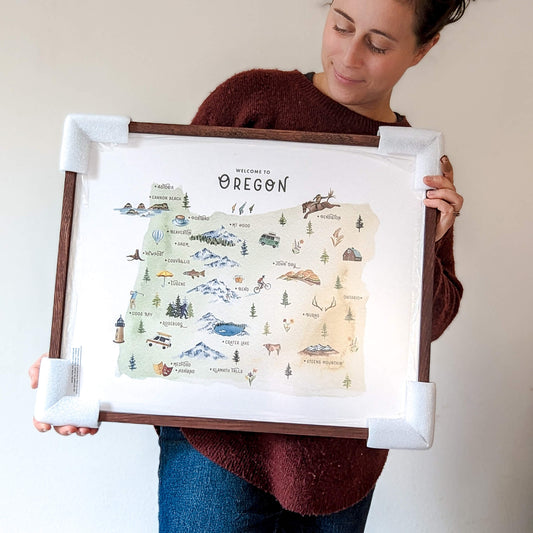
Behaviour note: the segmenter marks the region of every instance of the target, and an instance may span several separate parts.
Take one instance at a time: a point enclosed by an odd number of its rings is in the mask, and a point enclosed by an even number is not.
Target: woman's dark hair
[[[448,24],[456,22],[462,17],[471,0],[397,0],[414,8],[415,20],[415,25],[414,32],[419,46],[423,45],[429,42]],[[331,0],[325,4],[331,6],[335,0]]]
[[[432,40],[446,25],[458,21],[463,15],[471,0],[400,0],[413,6],[416,20],[414,31],[419,45],[425,44]]]

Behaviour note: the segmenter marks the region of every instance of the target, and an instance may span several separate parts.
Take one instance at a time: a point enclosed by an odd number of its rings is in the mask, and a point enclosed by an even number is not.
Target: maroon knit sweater
[[[192,445],[206,457],[258,487],[274,495],[285,509],[306,515],[321,515],[339,511],[356,503],[373,488],[384,466],[389,451],[367,448],[364,440],[190,429],[183,428],[183,433]],[[304,75],[298,71],[254,70],[236,75],[219,86],[203,103],[194,119],[193,124],[361,134],[375,135],[381,123],[357,114],[318,91]],[[436,255],[432,337],[438,338],[457,313],[463,288],[455,276],[451,230],[436,245]],[[410,126],[404,116],[395,125]]]

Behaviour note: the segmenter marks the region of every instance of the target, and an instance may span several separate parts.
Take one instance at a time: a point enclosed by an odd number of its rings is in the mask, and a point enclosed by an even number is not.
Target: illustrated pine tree
[[[170,317],[174,317],[174,312],[175,314],[174,307],[174,306],[172,302],[170,302],[167,307],[166,315]]]
[[[311,221],[308,221],[307,227],[306,229],[306,233],[309,235],[313,234],[314,232],[312,228],[312,224]]]
[[[187,318],[191,318],[194,317],[194,313],[192,304],[190,301],[187,305]]]
[[[360,214],[356,222],[356,228],[358,229],[359,233],[364,226],[364,223],[362,218]]]
[[[255,305],[253,302],[250,311],[250,317],[254,318],[258,316],[257,315]]]
[[[290,364],[289,362],[285,370],[285,376],[286,376],[288,380],[292,374],[292,370]]]
[[[187,209],[190,208],[189,197],[188,199],[188,195],[185,191],[185,193],[183,198],[182,207]]]
[[[157,292],[156,294],[152,301],[152,305],[154,305],[157,309],[161,304],[161,300]]]
[[[264,326],[263,334],[266,335],[267,335],[271,334],[270,327],[269,323],[267,321]]]
[[[325,339],[328,335],[327,327],[326,323],[324,323],[321,330],[321,336]]]
[[[139,323],[138,330],[136,331],[141,334],[146,332],[142,319],[141,319]]]
[[[286,306],[290,305],[289,298],[288,300],[288,295],[287,291],[284,291],[283,296],[282,294],[282,299],[281,304],[286,307]]]
[[[248,249],[246,241],[244,240],[241,245],[241,255],[245,256],[249,254]]]
[[[147,282],[151,281],[148,268],[146,266],[145,272],[143,277],[143,281]]]
[[[339,289],[343,288],[343,286],[340,279],[340,276],[337,276],[335,284],[335,289]]]
[[[235,363],[237,366],[240,360],[239,350],[235,350],[235,351],[232,359]]]
[[[320,259],[325,265],[329,260],[329,255],[327,253],[326,249],[324,249],[322,255],[321,254]]]
[[[130,370],[132,370],[132,371],[137,369],[136,364],[135,356],[132,354],[129,360],[129,364],[128,365]]]
[[[347,374],[342,383],[342,384],[346,389],[350,388],[352,384],[352,380],[350,378],[348,374]]]
[[[284,226],[287,222],[287,221],[283,213],[282,213],[280,218],[279,221],[280,225]]]
[[[349,306],[347,314],[345,317],[345,320],[350,321],[354,321],[355,319],[352,312],[351,308]]]

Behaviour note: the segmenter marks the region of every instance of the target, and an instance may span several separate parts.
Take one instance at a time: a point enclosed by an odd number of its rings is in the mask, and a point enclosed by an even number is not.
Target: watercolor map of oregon
[[[342,396],[364,392],[364,335],[367,293],[362,281],[363,269],[374,253],[374,238],[379,222],[369,206],[344,203],[330,190],[304,192],[300,204],[266,213],[254,213],[254,206],[247,203],[220,207],[227,212],[201,214],[201,207],[188,197],[187,191],[171,185],[154,183],[145,203],[140,199],[131,199],[122,207],[117,207],[117,216],[149,218],[148,228],[139,249],[131,251],[123,260],[138,263],[137,280],[124,300],[124,308],[117,312],[114,342],[119,345],[118,371],[134,379],[154,378],[192,383],[222,382],[237,387],[307,395]]]

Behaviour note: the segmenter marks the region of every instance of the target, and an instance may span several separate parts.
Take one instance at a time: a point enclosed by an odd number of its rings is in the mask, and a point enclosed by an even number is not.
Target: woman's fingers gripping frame
[[[426,176],[424,179],[425,184],[433,189],[427,191],[427,197],[424,201],[425,206],[437,209],[439,213],[436,232],[436,241],[440,240],[454,223],[463,206],[464,200],[462,196],[457,192],[454,183],[454,176],[453,167],[447,156],[443,156],[440,160],[442,175]]]

